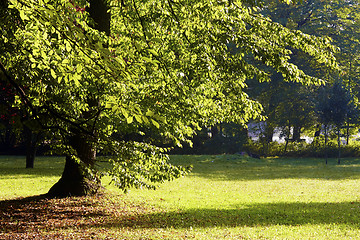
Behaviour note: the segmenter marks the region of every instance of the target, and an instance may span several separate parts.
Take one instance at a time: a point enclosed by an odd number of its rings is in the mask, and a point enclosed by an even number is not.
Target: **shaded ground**
[[[48,199],[43,196],[38,196],[20,199],[0,201],[0,239],[93,239],[104,238],[102,229],[90,229],[93,227],[101,225],[110,220],[108,218],[116,217],[121,210],[121,206],[115,206],[115,203],[105,196],[87,197],[78,197],[58,199]]]
[[[309,224],[326,224],[345,225],[354,229],[360,229],[360,224],[357,220],[360,213],[360,202],[326,203],[272,203],[234,206],[233,209],[193,209],[182,211],[166,211],[154,208],[144,203],[136,204],[123,201],[122,197],[112,197],[108,195],[91,197],[78,197],[58,199],[47,199],[42,196],[31,197],[21,199],[0,201],[0,239],[118,239],[122,231],[127,230],[133,231],[137,229],[173,229],[210,228],[222,226],[231,227],[284,225],[289,226],[297,226]]]

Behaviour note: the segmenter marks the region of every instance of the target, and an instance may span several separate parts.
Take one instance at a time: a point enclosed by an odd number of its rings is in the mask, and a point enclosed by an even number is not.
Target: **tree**
[[[359,62],[359,54],[360,50],[358,42],[360,31],[359,25],[360,17],[360,5],[358,0],[351,1],[343,0],[333,1],[327,0],[323,1],[309,0],[307,1],[300,1],[294,4],[289,5],[278,1],[273,1],[267,2],[265,6],[261,9],[263,14],[289,28],[300,30],[306,33],[321,36],[328,36],[333,40],[334,44],[339,47],[339,51],[336,52],[336,56],[341,66],[340,72],[325,68],[313,61],[309,61],[303,58],[307,55],[295,50],[291,61],[296,64],[307,73],[324,79],[330,84],[336,83],[336,76],[340,75],[343,81],[344,85],[351,89],[352,105],[356,104],[358,96]],[[356,120],[356,115],[355,110],[352,120]],[[349,124],[347,130],[347,137],[349,134]]]
[[[186,174],[188,169],[170,164],[164,148],[156,146],[154,142],[117,139],[115,135],[156,133],[177,145],[189,140],[196,130],[204,126],[211,126],[224,122],[235,122],[243,125],[250,119],[260,117],[262,107],[257,101],[250,99],[244,90],[247,78],[256,78],[261,81],[269,80],[268,69],[274,69],[283,75],[285,80],[300,82],[304,84],[320,84],[321,80],[307,75],[288,61],[291,52],[287,47],[301,50],[328,66],[336,66],[333,54],[333,48],[328,39],[310,36],[298,31],[292,31],[255,13],[251,4],[238,1],[141,1],[133,0],[111,1],[94,0],[87,2],[83,0],[9,0],[10,5],[1,17],[1,24],[7,27],[1,32],[0,51],[0,66],[8,81],[17,91],[16,105],[27,111],[33,129],[42,129],[51,132],[51,140],[58,152],[67,156],[62,178],[49,192],[54,196],[82,195],[96,192],[100,185],[99,175],[104,169],[119,188],[139,187],[154,188],[156,184]],[[102,169],[96,164],[97,151],[110,156],[106,159],[112,168]],[[20,23],[15,28],[9,17],[11,13],[20,16]],[[233,56],[228,48],[230,41],[241,51]]]
[[[322,89],[318,103],[317,108],[320,121],[324,126],[325,130],[325,146],[327,146],[327,131],[329,126],[331,125],[335,126],[336,130],[339,154],[338,155],[338,164],[340,164],[340,136],[341,130],[348,118],[348,116],[357,115],[358,109],[353,103],[353,97],[348,89],[344,85],[339,79],[330,88],[326,89],[326,88]]]
[[[349,93],[344,87],[341,82],[337,81],[338,82],[335,82],[332,88],[332,94],[330,99],[329,100],[329,105],[331,106],[332,114],[332,120],[335,126],[336,126],[338,147],[338,164],[340,164],[340,135],[341,129],[346,120],[347,113],[349,112],[349,108],[351,99],[351,97]]]
[[[276,109],[277,115],[275,120],[277,125],[281,130],[281,135],[285,136],[286,143],[284,149],[284,153],[286,152],[289,141],[300,142],[304,140],[301,137],[302,132],[312,128],[316,120],[315,116],[314,95],[314,91],[312,86],[299,86],[299,84],[293,83],[288,83],[288,85],[280,90],[281,100]]]

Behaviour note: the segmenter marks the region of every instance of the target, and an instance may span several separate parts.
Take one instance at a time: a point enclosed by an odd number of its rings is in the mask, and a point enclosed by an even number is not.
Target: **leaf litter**
[[[145,227],[152,227],[150,218],[139,217],[145,215],[150,216],[153,212],[158,210],[146,204],[128,202],[120,196],[115,196],[104,194],[99,196],[75,197],[49,199],[42,195],[31,197],[0,201],[0,239],[86,239],[118,239],[119,232],[115,229]],[[145,222],[138,222],[146,220]]]

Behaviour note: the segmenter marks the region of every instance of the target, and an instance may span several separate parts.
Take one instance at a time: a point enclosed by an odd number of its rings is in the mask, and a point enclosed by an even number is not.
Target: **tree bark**
[[[24,127],[24,132],[26,140],[26,168],[34,168],[34,164],[36,153],[37,148],[38,134],[34,133],[29,127],[25,126]]]
[[[346,124],[346,145],[350,144],[349,143],[349,134],[350,136],[349,129],[350,127],[348,121]]]
[[[340,127],[338,127],[337,136],[338,134],[338,164],[340,164],[341,160],[340,162],[341,153],[341,149],[340,134]]]
[[[286,136],[286,143],[284,149],[284,153],[283,154],[285,155],[287,150],[288,142],[289,144],[290,134],[291,128],[290,123],[288,126],[288,130]]]
[[[324,128],[325,142],[325,162],[327,166],[328,161],[328,157],[327,146],[327,142],[328,138],[327,133],[327,125],[325,125]]]
[[[301,140],[301,126],[296,126],[296,124],[293,128],[293,139],[291,139],[295,142],[300,142]]]
[[[58,182],[48,191],[48,196],[53,197],[62,197],[79,196],[92,195],[98,193],[101,188],[101,184],[100,179],[96,176],[92,176],[86,172],[86,167],[90,168],[94,167],[96,155],[96,151],[91,142],[85,137],[78,134],[70,138],[70,145],[76,152],[76,156],[72,156],[66,156],[66,161],[64,170],[62,176]],[[81,162],[81,164],[75,160],[77,155]]]

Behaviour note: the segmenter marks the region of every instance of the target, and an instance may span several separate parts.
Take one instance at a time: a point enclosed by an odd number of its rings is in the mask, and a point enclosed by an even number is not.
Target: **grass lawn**
[[[102,180],[107,189],[107,195],[81,198],[49,199],[28,196],[44,194],[59,178],[63,167],[64,159],[55,157],[38,157],[34,169],[25,169],[25,157],[0,157],[0,239],[179,239],[360,239],[360,194],[358,190],[360,183],[360,159],[344,159],[341,165],[337,165],[335,159],[325,166],[323,159],[254,159],[237,155],[222,155],[220,156],[172,156],[174,163],[194,166],[193,172],[186,177],[165,183],[156,191],[144,190],[132,190],[128,193],[124,194],[107,183],[107,179]]]

